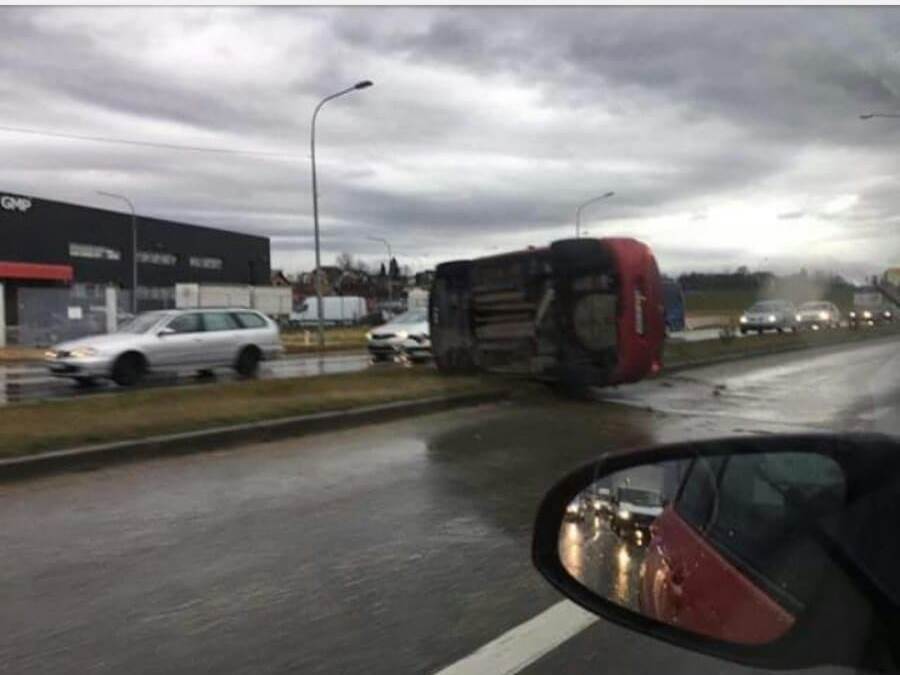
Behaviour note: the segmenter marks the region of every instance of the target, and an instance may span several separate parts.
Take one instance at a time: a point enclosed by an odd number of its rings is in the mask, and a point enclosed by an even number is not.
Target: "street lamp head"
[[[370,80],[366,80],[364,81],[358,82],[355,86],[354,84],[354,89],[359,90],[360,90],[373,86],[373,82],[369,81]]]

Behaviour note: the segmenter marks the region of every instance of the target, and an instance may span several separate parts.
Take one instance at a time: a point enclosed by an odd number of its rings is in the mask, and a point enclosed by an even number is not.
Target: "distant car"
[[[413,309],[393,318],[390,322],[372,329],[366,335],[368,351],[376,361],[393,359],[397,357],[404,356],[413,361],[421,361],[430,359],[432,355],[427,309]]]
[[[650,538],[650,527],[663,511],[663,506],[661,495],[656,491],[631,487],[617,487],[612,491],[614,509],[611,522],[611,530],[621,538],[634,539],[641,543],[648,542]]]
[[[848,313],[848,323],[851,328],[857,328],[862,325],[874,326],[879,324],[890,323],[894,321],[895,313],[893,309],[889,308],[858,308],[858,307]]]
[[[672,279],[664,277],[662,281],[662,288],[663,292],[665,325],[668,333],[678,332],[685,330],[685,300],[683,291],[679,283]]]
[[[583,493],[576,496],[567,506],[564,516],[565,520],[575,520],[580,521],[586,518],[590,510],[590,498]]]
[[[848,321],[850,328],[856,328],[867,325],[872,326],[879,324],[894,322],[895,314],[895,307],[886,301],[877,287],[870,286],[859,289],[853,296],[853,308],[848,315]]]
[[[786,330],[796,330],[796,319],[797,311],[793,304],[785,300],[769,300],[755,303],[741,315],[739,322],[740,326],[740,332],[744,334],[753,331],[761,334],[765,331],[774,330],[780,333]]]
[[[594,490],[591,496],[590,506],[595,516],[609,519],[615,512],[613,501],[613,497],[610,489],[601,487]]]
[[[836,328],[841,326],[841,312],[832,302],[818,301],[804,303],[799,307],[795,318],[798,329],[808,329],[817,330],[821,328]]]
[[[277,325],[262,313],[246,309],[193,309],[158,311],[139,314],[131,321],[120,326],[115,333],[91,336],[58,344],[46,352],[45,363],[53,375],[87,383],[98,378],[108,378],[122,386],[134,385],[149,371],[188,369],[205,371],[221,367],[233,368],[244,377],[257,373],[259,362],[277,357],[283,350]]]

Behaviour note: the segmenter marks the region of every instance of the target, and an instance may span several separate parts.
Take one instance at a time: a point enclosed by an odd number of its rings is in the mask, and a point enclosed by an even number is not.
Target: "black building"
[[[0,280],[5,286],[7,322],[15,324],[16,290],[24,286],[47,285],[66,285],[92,287],[112,285],[128,290],[132,289],[133,261],[132,218],[130,214],[17,195],[0,193]],[[211,228],[139,216],[136,220],[138,260],[138,302],[141,309],[172,305],[175,283],[186,282],[267,285],[270,279],[270,246],[268,238]]]

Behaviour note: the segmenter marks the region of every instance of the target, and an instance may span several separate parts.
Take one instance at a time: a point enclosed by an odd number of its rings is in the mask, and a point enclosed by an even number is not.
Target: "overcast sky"
[[[545,243],[573,235],[576,205],[612,189],[616,196],[584,209],[583,226],[593,236],[632,235],[652,245],[664,271],[813,267],[859,276],[900,262],[900,119],[859,120],[860,112],[900,112],[900,9],[637,8],[159,8],[0,8],[0,125],[144,141],[281,153],[275,156],[229,155],[95,143],[1,131],[0,190],[112,208],[118,205],[95,194],[99,189],[126,193],[143,214],[263,234],[272,237],[273,265],[293,271],[312,267],[312,217],[308,142],[311,111],[320,98],[366,78],[376,86],[329,103],[319,115],[317,145],[324,262],[345,251],[376,263],[384,248],[366,237],[387,237],[401,262],[418,269],[445,260]]]

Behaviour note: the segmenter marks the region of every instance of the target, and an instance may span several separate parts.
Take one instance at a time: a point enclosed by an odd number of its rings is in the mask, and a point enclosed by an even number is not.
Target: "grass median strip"
[[[664,361],[666,367],[676,367],[685,364],[725,358],[730,356],[739,357],[784,350],[801,349],[859,342],[889,336],[900,336],[900,325],[889,324],[884,326],[863,328],[858,330],[841,329],[814,331],[804,331],[796,333],[752,335],[727,340],[717,339],[694,342],[680,341],[667,341],[665,348]]]
[[[386,370],[279,380],[261,380],[172,388],[149,389],[69,400],[18,404],[0,408],[0,457],[11,457],[88,444],[114,441],[320,412],[343,410],[369,405],[442,396],[498,391],[504,388],[503,382],[476,377],[448,377],[418,370]]]

